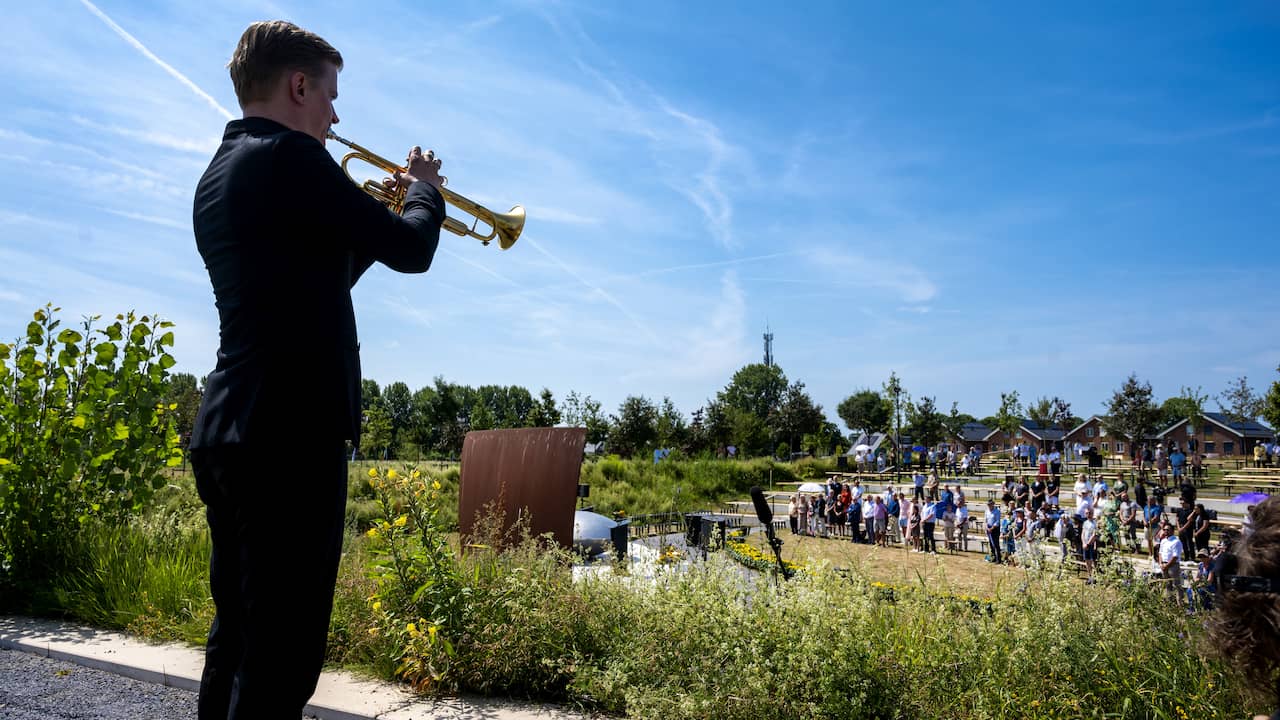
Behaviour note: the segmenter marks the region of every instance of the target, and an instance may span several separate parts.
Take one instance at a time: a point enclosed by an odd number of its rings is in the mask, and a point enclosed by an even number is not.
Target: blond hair
[[[276,20],[255,22],[243,32],[228,66],[237,98],[242,107],[251,102],[266,100],[282,73],[300,71],[313,76],[321,75],[327,62],[342,69],[343,61],[340,53],[322,38],[287,21]]]

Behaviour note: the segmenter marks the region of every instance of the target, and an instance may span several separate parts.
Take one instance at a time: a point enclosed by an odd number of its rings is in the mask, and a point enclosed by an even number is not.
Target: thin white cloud
[[[220,143],[220,137],[211,137],[204,139],[184,138],[167,133],[123,127],[116,125],[104,125],[73,114],[70,119],[73,123],[97,132],[104,132],[163,148],[185,152],[204,157],[211,155]]]
[[[938,287],[922,270],[910,263],[888,258],[875,258],[856,253],[844,252],[822,246],[811,249],[806,255],[815,268],[823,271],[840,280],[856,287],[886,290],[895,295],[903,302],[915,304],[926,303],[938,295]]]
[[[211,96],[180,72],[158,57],[133,36],[116,23],[89,0],[80,0],[83,5],[114,32],[146,57],[197,95],[228,120],[232,120],[234,116]]]

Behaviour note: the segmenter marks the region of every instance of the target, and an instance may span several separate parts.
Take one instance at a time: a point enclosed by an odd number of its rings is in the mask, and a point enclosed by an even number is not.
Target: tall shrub
[[[48,305],[35,312],[24,337],[0,346],[0,584],[19,591],[17,598],[34,588],[33,580],[64,567],[80,529],[94,517],[108,523],[125,522],[164,484],[163,467],[181,464],[181,453],[171,418],[173,406],[164,406],[165,374],[175,361],[166,349],[173,344],[172,323],[130,312],[101,329],[94,328],[99,316],[84,319],[79,329],[63,328],[55,315],[60,309]]]

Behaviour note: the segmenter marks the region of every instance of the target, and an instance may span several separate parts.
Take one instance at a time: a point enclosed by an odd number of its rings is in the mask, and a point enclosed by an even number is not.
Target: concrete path
[[[152,644],[118,633],[98,630],[62,622],[0,615],[0,648],[21,651],[101,670],[145,682],[193,691],[198,690],[203,661],[203,650],[175,644]],[[552,706],[522,704],[485,698],[449,698],[425,701],[399,685],[362,679],[345,672],[325,672],[320,679],[317,690],[305,710],[306,714],[324,720],[460,720],[464,718],[484,718],[488,720],[568,720],[589,717]]]

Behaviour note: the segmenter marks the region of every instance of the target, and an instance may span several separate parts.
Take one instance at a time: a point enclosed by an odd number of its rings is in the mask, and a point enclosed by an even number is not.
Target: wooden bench
[[[1224,486],[1228,493],[1234,492],[1235,485],[1239,485],[1243,488],[1251,488],[1258,492],[1264,492],[1269,494],[1280,489],[1280,476],[1245,475],[1233,473],[1224,476],[1222,480]]]

